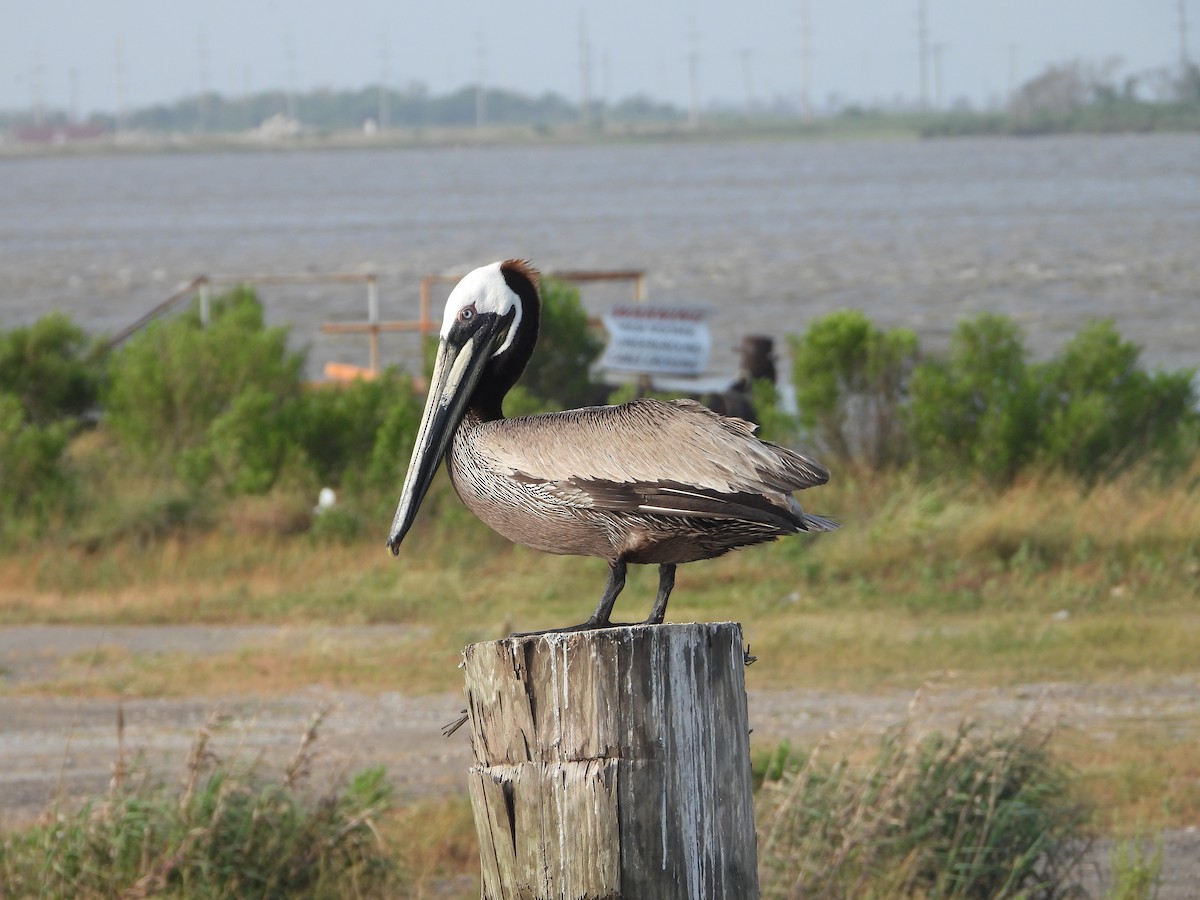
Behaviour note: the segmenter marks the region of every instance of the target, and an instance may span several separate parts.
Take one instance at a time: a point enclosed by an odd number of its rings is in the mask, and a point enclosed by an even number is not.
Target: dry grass
[[[150,697],[225,697],[249,694],[259,697],[294,693],[314,684],[333,690],[354,690],[365,693],[396,690],[399,681],[406,693],[435,693],[450,689],[458,682],[459,645],[440,645],[421,630],[398,636],[322,634],[320,629],[286,629],[277,635],[249,641],[232,651],[208,653],[171,652],[136,653],[120,646],[102,644],[62,659],[51,674],[10,687],[9,693],[30,696],[61,696],[107,698]]]
[[[1194,827],[1200,820],[1200,758],[1195,751],[1200,730],[1193,718],[1168,716],[1126,723],[1114,731],[1099,734],[1067,730],[1056,739],[1056,752],[1079,770],[1086,793],[1096,802],[1097,826],[1105,832],[1129,836],[1142,827],[1153,829]]]
[[[324,898],[396,896],[404,891],[403,853],[385,846],[378,824],[393,805],[392,790],[381,769],[367,770],[317,796],[305,783],[311,773],[321,716],[315,715],[302,735],[298,749],[281,773],[265,773],[260,766],[237,759],[221,759],[210,750],[211,722],[197,732],[179,781],[170,785],[128,763],[123,748],[121,724],[118,720],[118,753],[108,796],[74,812],[54,809],[31,828],[0,834],[0,896],[86,897],[91,898],[168,896],[210,898],[254,896]]]
[[[738,619],[760,661],[747,672],[751,688],[915,689],[934,671],[954,671],[966,685],[1008,685],[1047,681],[1148,684],[1196,676],[1200,623],[1200,478],[1200,467],[1170,488],[1133,473],[1087,492],[1069,481],[1025,479],[1003,493],[959,483],[920,483],[902,476],[839,477],[801,499],[816,512],[838,515],[846,527],[833,534],[785,541],[681,568],[669,614],[672,621]],[[313,636],[262,642],[207,658],[184,654],[131,655],[117,651],[71,660],[38,684],[2,689],[89,695],[284,693],[313,683],[360,690],[441,691],[458,687],[457,652],[467,642],[581,621],[591,610],[606,577],[602,561],[549,556],[510,546],[468,515],[440,482],[425,516],[396,561],[381,546],[386,521],[361,524],[359,539],[336,540],[295,533],[295,510],[284,497],[242,505],[227,522],[148,539],[137,534],[102,544],[37,545],[0,558],[0,623],[406,624],[421,631],[364,645]],[[1151,722],[1108,738],[1062,744],[1096,792],[1131,822],[1194,824],[1200,813],[1185,741],[1157,731]],[[634,567],[615,615],[632,621],[647,614],[656,586],[652,567]]]
[[[927,731],[912,710],[906,719],[868,747],[861,740],[850,753],[834,753],[821,744],[802,763],[784,764],[782,772],[766,774],[759,798],[760,865],[764,896],[781,898],[930,897],[962,898],[987,897],[1057,898],[1070,895],[1089,845],[1085,829],[1089,806],[1080,798],[1073,773],[1047,750],[1053,731],[1026,721],[1011,735],[986,734],[967,721],[951,732]]]
[[[1200,488],[1158,488],[1131,475],[1087,493],[1067,481],[1024,482],[1001,494],[959,485],[925,485],[897,476],[836,481],[805,499],[815,510],[838,513],[846,526],[835,534],[789,540],[681,568],[670,612],[672,620],[739,619],[764,660],[751,676],[785,684],[869,688],[880,685],[918,686],[930,670],[953,669],[978,682],[1164,677],[1196,671],[1192,647],[1200,645]],[[546,556],[508,545],[466,514],[436,497],[444,515],[423,522],[397,562],[377,540],[331,541],[261,530],[262,519],[287,518],[276,500],[257,518],[244,511],[218,529],[153,541],[125,540],[101,551],[47,545],[0,558],[0,623],[408,623],[428,628],[431,642],[453,647],[520,629],[537,629],[581,621],[590,612],[606,577],[602,561]],[[304,648],[293,666],[264,648],[256,654],[279,685],[325,664],[371,684],[370,661],[340,663],[338,649]],[[647,614],[655,588],[653,568],[634,567],[615,615],[635,621]],[[400,676],[433,689],[449,687],[417,663]],[[390,647],[377,656],[387,664]]]
[[[464,795],[449,799],[433,801],[422,801],[395,809],[384,823],[381,831],[389,846],[403,849],[407,878],[407,896],[414,898],[474,897],[480,894],[478,841],[469,801]]]

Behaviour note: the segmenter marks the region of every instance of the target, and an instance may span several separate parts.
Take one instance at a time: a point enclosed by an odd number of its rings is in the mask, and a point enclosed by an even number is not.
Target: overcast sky
[[[590,45],[592,96],[616,99],[639,92],[687,107],[690,101],[689,55],[695,51],[698,96],[702,106],[800,96],[804,0],[589,0],[575,3],[550,0],[387,2],[383,0],[202,0],[188,3],[144,0],[0,0],[0,109],[29,109],[39,98],[45,107],[91,112],[173,100],[204,87],[231,95],[288,86],[350,88],[377,83],[386,69],[386,81],[400,87],[419,80],[437,94],[475,82],[482,69],[485,84],[532,93],[554,90],[575,101],[581,96],[581,33]],[[1122,59],[1127,75],[1179,64],[1179,0],[926,0],[928,45],[939,46],[944,101],[967,96],[975,105],[997,100],[1008,91],[1014,73],[1019,83],[1055,61]],[[856,103],[919,97],[918,0],[807,0],[812,102],[820,107],[831,94]],[[1196,59],[1197,0],[1186,0],[1190,58]],[[930,100],[936,93],[936,67],[931,59],[928,72]]]

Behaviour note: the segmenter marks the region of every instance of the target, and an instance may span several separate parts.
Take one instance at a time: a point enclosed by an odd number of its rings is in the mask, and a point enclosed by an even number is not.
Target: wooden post
[[[482,896],[487,900],[585,898],[757,898],[758,892],[742,636],[737,623],[639,626],[514,638],[470,645],[464,651],[468,706],[476,764],[469,771],[470,794],[481,848]]]

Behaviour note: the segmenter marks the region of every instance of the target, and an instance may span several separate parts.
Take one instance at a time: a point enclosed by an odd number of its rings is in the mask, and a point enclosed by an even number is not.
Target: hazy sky
[[[803,0],[610,0],[569,3],[550,0],[387,2],[383,0],[202,0],[188,3],[142,0],[0,0],[0,109],[31,108],[38,97],[47,108],[75,109],[81,113],[172,100],[206,87],[229,95],[280,87],[357,87],[378,82],[386,64],[387,80],[399,87],[419,80],[438,93],[475,82],[482,67],[486,84],[535,93],[552,89],[575,101],[581,96],[581,30],[591,46],[593,96],[616,99],[639,91],[687,107],[690,97],[688,56],[694,45],[700,104],[800,96]],[[979,104],[1007,93],[1013,69],[1020,82],[1056,61],[1120,57],[1128,74],[1179,63],[1179,0],[926,0],[929,44],[939,45],[944,101],[964,96]],[[917,0],[807,0],[811,53],[811,98],[819,106],[833,94],[855,102],[919,96]],[[1186,0],[1190,54],[1196,59],[1197,2]],[[930,100],[937,90],[933,62],[928,73]]]

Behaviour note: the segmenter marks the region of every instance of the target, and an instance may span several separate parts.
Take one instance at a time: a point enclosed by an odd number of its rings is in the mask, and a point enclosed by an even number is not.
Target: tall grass
[[[798,768],[778,767],[765,781],[759,797],[760,859],[764,896],[806,898],[911,897],[966,898],[1057,898],[1071,895],[1077,883],[1080,865],[1091,844],[1086,829],[1090,807],[1079,798],[1073,774],[1046,748],[1052,732],[1027,723],[1011,735],[991,735],[966,722],[953,733],[922,733],[912,717],[884,735],[872,758],[865,763],[846,755],[830,761],[825,747],[819,745]]]
[[[1161,839],[1148,840],[1139,827],[1131,837],[1114,845],[1110,855],[1111,885],[1106,895],[1106,900],[1156,900],[1162,882],[1163,850]]]
[[[35,826],[0,835],[0,897],[134,898],[156,896],[199,898],[466,896],[478,890],[478,850],[469,813],[462,798],[396,809],[383,770],[370,768],[340,787],[314,792],[318,714],[302,734],[295,755],[275,773],[216,757],[210,746],[211,722],[198,732],[176,784],[155,781],[126,755],[120,728],[110,793],[74,813],[53,809]],[[869,897],[1054,898],[1073,895],[1082,859],[1089,849],[1088,805],[1080,799],[1076,775],[1047,748],[1052,732],[1028,721],[1009,735],[992,735],[967,722],[949,734],[922,730],[919,693],[906,720],[879,738],[860,733],[839,757],[824,742],[803,759],[784,746],[758,765],[761,781],[756,801],[764,897],[845,898]],[[1123,900],[1152,896],[1162,858],[1128,850],[1114,859],[1113,888]]]
[[[76,812],[52,810],[38,826],[0,836],[0,897],[134,898],[156,896],[199,898],[287,897],[316,898],[392,896],[404,886],[399,863],[380,838],[378,823],[391,805],[391,790],[381,769],[366,769],[340,788],[316,795],[306,789],[320,720],[317,715],[302,736],[296,754],[280,773],[272,777],[254,768],[218,758],[209,750],[209,725],[197,733],[180,783],[168,786],[127,765],[123,751],[117,755],[109,796]]]

